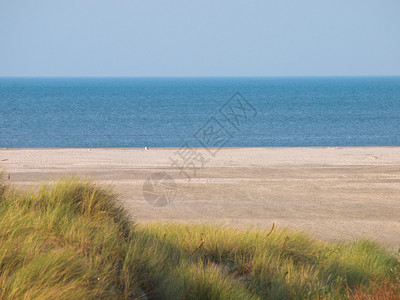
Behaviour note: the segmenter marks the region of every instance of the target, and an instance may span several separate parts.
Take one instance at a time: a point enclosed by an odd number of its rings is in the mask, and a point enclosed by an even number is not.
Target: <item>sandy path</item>
[[[193,177],[190,181],[171,166],[171,159],[177,159],[176,149],[73,149],[0,149],[0,167],[10,174],[10,181],[17,185],[34,185],[46,180],[52,180],[63,174],[78,174],[91,177],[101,184],[112,184],[124,204],[138,221],[172,220],[178,222],[214,222],[241,227],[251,225],[267,228],[274,222],[279,226],[309,231],[319,238],[347,240],[362,237],[370,237],[395,248],[400,248],[400,147],[362,147],[356,148],[232,148],[222,149],[213,157],[205,149],[197,149],[207,160],[203,167],[198,163],[195,177],[191,168],[183,169]],[[166,172],[172,176],[176,188],[157,186],[154,195],[160,195],[167,191],[173,201],[164,207],[153,207],[143,198],[143,184],[148,176],[155,172]]]

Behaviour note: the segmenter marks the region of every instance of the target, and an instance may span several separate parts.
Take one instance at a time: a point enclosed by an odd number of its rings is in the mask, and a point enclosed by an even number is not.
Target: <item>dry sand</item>
[[[372,238],[394,248],[400,248],[400,147],[365,147],[335,148],[223,148],[212,157],[205,149],[196,149],[198,153],[202,153],[207,160],[203,167],[198,169],[195,177],[188,181],[185,176],[171,166],[171,159],[179,159],[176,149],[0,149],[0,167],[10,174],[10,182],[16,185],[31,186],[69,173],[89,177],[102,184],[111,184],[134,218],[140,222],[167,220],[177,222],[212,222],[240,227],[255,226],[269,229],[273,222],[278,226],[307,231],[320,238],[330,240],[349,240],[362,237]],[[166,172],[173,177],[176,187],[176,194],[171,203],[162,207],[153,207],[143,198],[143,184],[148,176],[156,172]],[[163,191],[163,186],[157,186],[155,193]],[[187,167],[184,171],[191,174],[193,169]]]

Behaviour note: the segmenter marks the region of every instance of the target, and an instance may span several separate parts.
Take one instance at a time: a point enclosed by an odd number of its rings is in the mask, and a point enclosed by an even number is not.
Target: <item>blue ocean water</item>
[[[0,147],[14,148],[31,147],[38,148],[49,147],[181,147],[186,141],[191,146],[202,146],[194,136],[213,117],[229,136],[223,146],[400,146],[400,77],[341,77],[309,78],[57,78],[0,78]],[[227,120],[219,110],[236,92],[240,93],[258,113],[247,115],[239,128]]]

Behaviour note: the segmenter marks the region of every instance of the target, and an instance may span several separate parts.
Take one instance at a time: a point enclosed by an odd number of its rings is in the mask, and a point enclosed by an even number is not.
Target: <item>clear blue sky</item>
[[[400,75],[400,0],[263,0],[231,1],[219,0],[203,1],[183,0],[70,0],[66,1],[48,0],[23,1],[17,0],[0,0],[0,76],[305,76],[346,75]]]

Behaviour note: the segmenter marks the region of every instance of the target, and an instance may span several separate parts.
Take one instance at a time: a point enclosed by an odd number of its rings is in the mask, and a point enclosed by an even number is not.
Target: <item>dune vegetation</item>
[[[0,189],[0,299],[398,299],[400,295],[400,266],[397,254],[367,239],[344,243],[325,242],[311,238],[307,234],[278,229],[264,230],[237,230],[214,225],[134,224],[110,190],[78,178],[70,178],[30,191],[2,185]]]

